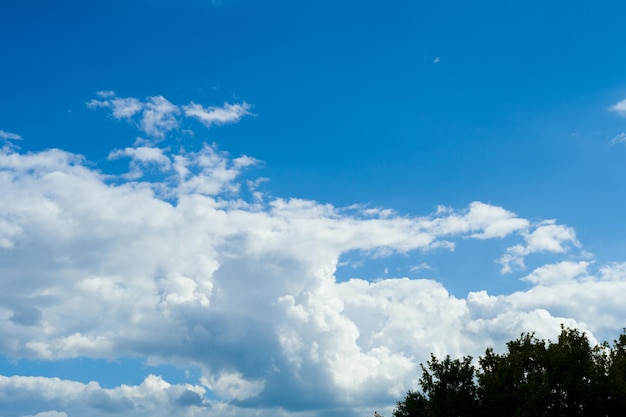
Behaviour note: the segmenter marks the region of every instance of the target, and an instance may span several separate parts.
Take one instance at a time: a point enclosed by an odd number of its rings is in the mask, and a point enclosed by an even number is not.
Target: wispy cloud
[[[620,101],[614,105],[610,107],[609,106],[609,110],[617,113],[622,117],[626,117],[626,99]]]
[[[117,99],[111,100],[111,105],[113,116],[118,119],[123,118],[129,118],[141,111],[144,107],[143,103],[138,100],[134,98],[121,98]]]
[[[172,103],[163,96],[156,96],[148,97],[145,101],[132,97],[119,98],[114,91],[101,91],[96,93],[98,97],[87,102],[87,107],[92,109],[105,108],[109,109],[113,117],[119,120],[123,119],[133,122],[147,135],[156,139],[163,139],[168,132],[179,129],[181,122],[180,115],[200,120],[205,126],[220,125],[237,122],[243,117],[251,114],[249,111],[251,107],[247,102],[236,104],[225,103],[223,107],[210,106],[206,107],[192,102],[187,105],[179,106]],[[136,121],[134,116],[139,116]]]
[[[198,104],[192,103],[183,107],[186,116],[196,118],[208,127],[214,124],[219,125],[237,122],[243,117],[252,114],[249,112],[250,106],[248,103],[244,102],[240,104],[236,104],[224,103],[224,107],[216,107],[212,106],[205,108]]]
[[[622,132],[614,136],[610,142],[611,145],[615,145],[621,143],[626,143],[626,133],[624,132]]]
[[[425,262],[422,262],[422,263],[410,267],[410,271],[413,272],[417,272],[427,270],[431,270],[433,269],[432,266],[431,266]]]
[[[164,154],[163,149],[145,146],[133,147],[129,147],[122,150],[115,150],[109,153],[108,159],[111,160],[127,157],[131,159],[129,172],[124,175],[126,178],[133,179],[141,178],[144,174],[144,168],[151,166],[155,166],[161,171],[167,171],[171,166],[171,161],[169,157]]]
[[[114,91],[110,90],[102,90],[104,91],[100,91],[96,92],[96,95],[101,98],[108,98],[115,97],[116,95],[116,93]]]
[[[19,135],[14,133],[3,131],[5,130],[0,130],[0,139],[11,140],[20,140],[23,138]]]
[[[92,109],[99,108],[110,108],[112,112],[113,117],[117,119],[129,118],[142,110],[144,105],[141,101],[135,98],[116,98],[114,92],[110,91],[98,92],[97,96],[101,98],[105,98],[105,100],[101,100],[93,99],[87,102],[87,107]]]

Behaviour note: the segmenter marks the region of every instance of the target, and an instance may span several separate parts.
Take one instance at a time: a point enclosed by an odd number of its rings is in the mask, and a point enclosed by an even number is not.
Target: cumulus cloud
[[[202,384],[222,397],[231,400],[244,400],[252,397],[256,397],[264,388],[265,384],[265,380],[246,380],[240,372],[221,372],[219,375],[211,377],[202,377]]]
[[[558,225],[555,220],[548,220],[540,222],[532,231],[524,231],[522,234],[526,244],[518,244],[508,248],[506,253],[497,261],[502,265],[501,273],[510,273],[514,268],[525,269],[525,264],[524,260],[526,256],[535,253],[545,252],[558,253],[563,253],[572,247],[578,248],[581,246],[577,239],[573,228],[563,225]]]
[[[165,416],[174,415],[191,416],[204,409],[212,407],[210,403],[204,396],[206,389],[199,385],[182,384],[174,386],[156,375],[150,375],[139,385],[134,386],[124,385],[111,389],[102,388],[97,382],[83,383],[55,378],[14,376],[8,377],[0,375],[0,412],[5,417],[24,416],[19,410],[29,409],[33,411],[32,417],[65,417],[73,415],[105,416],[109,415],[140,416]]]
[[[535,284],[542,285],[547,285],[571,281],[572,280],[586,273],[589,265],[589,263],[584,261],[578,262],[565,261],[555,264],[551,264],[540,267],[536,269],[530,274],[521,279]]]
[[[596,331],[618,326],[622,304],[606,302],[607,292],[621,290],[626,281],[623,265],[602,266],[598,279],[591,274],[587,262],[565,262],[536,269],[524,279],[534,285],[529,291],[498,297],[472,292],[466,299],[453,297],[442,285],[432,280],[388,279],[374,283],[358,279],[338,284],[333,276],[341,253],[382,248],[392,252],[443,250],[439,242],[462,238],[489,239],[520,235],[520,255],[541,251],[561,252],[576,241],[572,229],[548,221],[525,230],[529,222],[500,207],[475,202],[464,210],[441,209],[429,216],[413,217],[338,208],[312,201],[273,199],[264,208],[238,199],[223,200],[218,196],[229,188],[233,192],[240,170],[255,161],[229,157],[211,146],[195,153],[170,155],[167,150],[132,148],[114,152],[112,157],[127,156],[142,162],[156,162],[178,176],[164,175],[164,182],[108,184],[105,176],[87,167],[80,157],[57,150],[29,154],[5,153],[0,156],[1,186],[5,191],[0,207],[3,238],[0,267],[7,289],[0,305],[1,314],[12,319],[0,323],[2,353],[11,356],[52,360],[83,356],[109,358],[120,356],[150,357],[203,369],[203,387],[244,406],[321,407],[310,395],[311,386],[327,387],[317,401],[339,406],[375,398],[394,398],[416,383],[416,366],[429,352],[457,354],[480,351],[488,341],[498,343],[525,330],[556,331],[562,321]],[[107,392],[89,397],[93,407],[125,413],[131,405]],[[285,395],[302,400],[296,404],[283,403]],[[26,298],[33,311],[17,308]],[[196,397],[189,393],[180,403],[192,402]],[[594,309],[581,309],[580,305],[595,305]]]
[[[232,157],[212,144],[186,151],[142,143],[110,152],[109,159],[130,158],[130,171],[141,175],[113,179],[77,155],[57,149],[28,153],[7,149],[0,150],[0,274],[3,278],[3,293],[0,297],[0,353],[8,357],[51,361],[84,357],[111,359],[131,357],[198,370],[201,378],[191,384],[172,384],[153,374],[142,383],[106,389],[97,384],[38,377],[0,376],[0,414],[9,417],[42,415],[191,416],[249,415],[280,416],[352,415],[358,407],[391,404],[418,383],[419,365],[430,353],[479,356],[489,344],[497,348],[524,331],[536,331],[539,337],[555,337],[561,323],[578,328],[598,338],[613,337],[623,326],[626,307],[617,295],[626,292],[626,263],[596,265],[583,256],[573,228],[550,221],[531,222],[504,208],[476,201],[463,208],[441,207],[426,216],[406,216],[385,208],[343,207],[295,198],[244,199],[241,187],[256,190],[262,180],[244,178],[244,173],[260,162],[249,156]],[[357,250],[367,258],[419,251],[421,260],[433,252],[449,251],[457,241],[491,240],[502,245],[500,262],[514,273],[529,255],[542,252],[569,257],[534,269],[521,276],[528,288],[511,294],[494,295],[479,287],[465,296],[451,294],[439,281],[400,276],[372,281],[356,278],[339,283],[334,275],[342,255]],[[437,265],[429,259],[414,268],[422,275]],[[100,102],[115,100],[113,92],[98,94]],[[132,117],[140,121],[148,99]],[[168,104],[156,99],[155,107]]]
[[[613,281],[617,281],[621,280],[623,276],[626,276],[626,263],[610,263],[612,264],[605,265],[600,268],[600,279],[603,280]]]
[[[469,237],[481,239],[502,238],[514,232],[524,229],[528,227],[528,220],[519,218],[515,214],[500,207],[490,205],[479,202],[472,202],[470,206],[469,210],[464,219],[473,233]]]

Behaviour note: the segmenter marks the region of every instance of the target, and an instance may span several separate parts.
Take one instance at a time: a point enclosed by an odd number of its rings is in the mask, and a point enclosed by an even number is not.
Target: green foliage
[[[606,343],[592,348],[586,335],[576,330],[563,328],[556,342],[539,339],[533,334],[523,334],[517,339],[507,343],[507,352],[498,355],[489,347],[474,367],[470,356],[452,360],[448,355],[442,361],[432,355],[426,366],[421,365],[422,375],[419,381],[420,391],[408,391],[405,398],[397,403],[392,417],[462,417],[466,416],[495,417],[509,416],[516,417],[626,416],[626,330],[612,346]]]
[[[626,328],[624,333],[621,334],[618,340],[614,341],[614,344],[607,355],[607,367],[606,378],[603,385],[604,389],[607,393],[607,405],[610,412],[608,415],[613,416],[621,415],[622,416],[626,415]]]

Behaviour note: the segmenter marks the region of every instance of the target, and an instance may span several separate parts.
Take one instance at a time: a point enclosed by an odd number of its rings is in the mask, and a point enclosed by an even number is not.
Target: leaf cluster
[[[626,416],[626,329],[612,345],[605,343],[592,347],[585,333],[563,327],[556,342],[539,339],[532,333],[522,334],[518,339],[508,342],[506,352],[498,355],[489,347],[476,364],[470,355],[459,359],[451,359],[449,355],[440,360],[432,354],[426,365],[421,365],[422,374],[418,391],[409,391],[404,399],[398,402],[392,417],[494,417],[509,416],[513,417]]]

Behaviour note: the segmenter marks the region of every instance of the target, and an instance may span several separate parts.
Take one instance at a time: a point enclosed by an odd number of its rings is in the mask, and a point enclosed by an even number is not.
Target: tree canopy
[[[449,355],[442,359],[432,355],[425,365],[421,365],[422,373],[418,391],[408,391],[405,398],[397,403],[392,417],[503,417],[557,417],[584,416],[621,417],[626,416],[626,330],[611,344],[605,342],[593,347],[584,333],[563,326],[557,342],[537,338],[534,333],[525,333],[515,340],[508,342],[504,353],[498,355],[491,347],[476,361],[470,356],[452,360]]]

